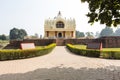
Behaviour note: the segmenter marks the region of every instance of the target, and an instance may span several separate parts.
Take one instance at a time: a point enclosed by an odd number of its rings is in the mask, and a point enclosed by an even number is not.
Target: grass
[[[0,49],[1,49],[8,44],[9,44],[9,41],[7,40],[0,40]]]
[[[41,49],[46,47],[44,46],[35,46],[36,49],[40,48],[38,49],[42,48]]]
[[[82,49],[86,49],[87,46],[85,45],[73,45],[77,48]]]
[[[120,51],[120,48],[103,48],[102,51]],[[87,46],[85,45],[73,45],[77,48],[82,49],[86,49]]]
[[[35,49],[41,49],[45,48],[45,46],[35,46]],[[10,49],[1,49],[4,50],[22,50],[19,48],[12,48]]]
[[[101,50],[106,51],[120,51],[120,48],[104,48]]]

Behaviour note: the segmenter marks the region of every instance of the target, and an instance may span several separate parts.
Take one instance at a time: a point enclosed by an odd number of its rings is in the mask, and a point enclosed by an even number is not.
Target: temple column
[[[73,31],[71,31],[71,37],[73,37]]]
[[[65,31],[63,31],[63,36],[65,39]]]
[[[47,35],[48,38],[49,36],[49,31],[46,31]]]
[[[57,39],[57,31],[55,31],[55,36]]]

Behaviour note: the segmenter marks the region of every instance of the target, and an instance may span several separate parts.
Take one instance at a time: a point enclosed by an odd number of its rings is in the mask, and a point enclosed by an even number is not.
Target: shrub
[[[68,44],[66,45],[69,50],[74,53],[80,55],[92,57],[99,57],[100,55],[100,51],[98,50],[92,50],[88,49],[87,51],[87,49],[83,49],[77,48],[74,46],[70,44]]]
[[[24,50],[19,50],[21,49],[17,50],[0,50],[0,60],[13,60],[18,59],[31,58],[32,57],[44,55],[51,52],[56,45],[54,42],[53,44],[51,44],[43,48],[30,49]]]
[[[120,51],[102,51],[101,54],[102,58],[111,59],[120,59]]]
[[[102,50],[103,51],[91,49],[84,49],[76,48],[74,45],[68,44],[66,45],[69,50],[74,53],[80,55],[92,57],[100,57],[108,59],[120,59],[120,51],[108,51],[110,50],[106,51]]]

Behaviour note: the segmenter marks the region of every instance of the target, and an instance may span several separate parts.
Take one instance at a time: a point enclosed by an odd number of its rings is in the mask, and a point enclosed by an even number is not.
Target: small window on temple
[[[64,28],[64,23],[61,21],[60,21],[56,23],[56,28]]]

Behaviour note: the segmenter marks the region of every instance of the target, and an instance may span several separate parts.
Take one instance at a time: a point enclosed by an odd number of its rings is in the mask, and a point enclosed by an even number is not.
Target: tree
[[[27,32],[23,29],[20,29],[19,31],[19,35],[17,36],[21,39],[24,39],[25,36],[27,36]]]
[[[38,38],[39,38],[38,34],[36,33],[35,32],[35,37]]]
[[[38,39],[39,38],[37,33],[34,33],[36,34],[29,36],[33,39]]]
[[[105,36],[113,36],[114,33],[112,28],[108,27],[106,27],[103,29],[102,30],[100,34],[100,37]]]
[[[86,38],[94,38],[94,33],[92,32],[86,32]]]
[[[11,40],[14,39],[18,39],[16,40],[23,39],[24,39],[25,36],[27,36],[27,32],[23,29],[20,29],[14,28],[10,30],[10,38]]]
[[[7,40],[7,36],[3,34],[1,36],[0,34],[0,39],[3,40]]]
[[[40,39],[42,39],[42,35],[40,35]]]
[[[81,37],[85,37],[85,34],[83,32],[77,31],[76,32],[76,37],[79,38]]]
[[[89,11],[91,12],[88,12],[87,17],[89,17],[90,18],[88,22],[89,23],[93,23],[99,21],[100,21],[100,24],[106,24],[108,26],[112,26],[110,25],[116,26],[120,24],[120,0],[80,0],[83,2],[87,2],[89,5]]]
[[[120,36],[120,28],[119,28],[115,31],[114,36]]]
[[[101,34],[97,31],[95,35],[95,36],[97,39],[100,35]]]
[[[19,30],[16,28],[14,28],[10,30],[10,39],[18,39]]]

